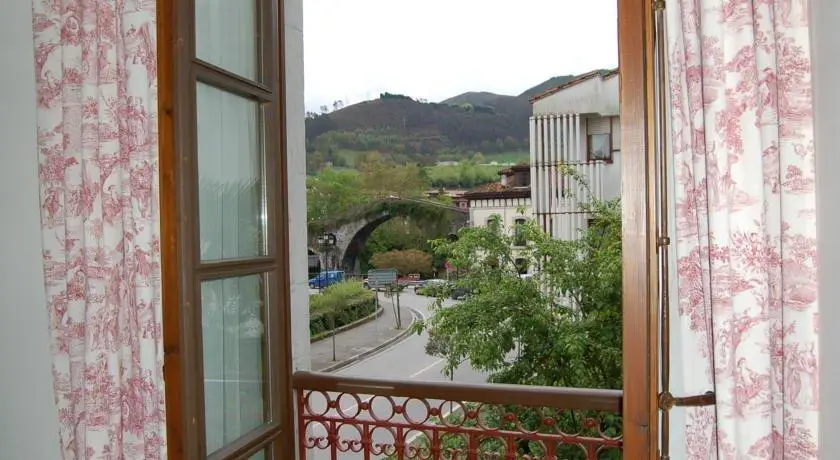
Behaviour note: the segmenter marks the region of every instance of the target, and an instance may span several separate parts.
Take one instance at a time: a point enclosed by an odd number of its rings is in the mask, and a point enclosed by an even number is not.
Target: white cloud
[[[581,73],[598,68],[608,68],[617,66],[617,0],[304,0],[304,29],[306,106],[309,111],[338,99],[354,103],[377,97],[380,92],[388,91],[436,101],[467,91],[481,90],[514,95],[552,76]]]

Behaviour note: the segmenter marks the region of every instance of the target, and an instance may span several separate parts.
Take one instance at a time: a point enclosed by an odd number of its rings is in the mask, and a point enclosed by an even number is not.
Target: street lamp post
[[[330,268],[330,255],[331,250],[336,244],[336,237],[334,234],[325,232],[318,237],[318,242],[321,246],[324,257],[324,263],[322,267],[322,274],[319,281],[319,292],[322,292],[324,286],[329,276]],[[330,323],[332,347],[332,361],[336,362],[336,350],[335,311],[335,305],[332,305],[330,309]]]

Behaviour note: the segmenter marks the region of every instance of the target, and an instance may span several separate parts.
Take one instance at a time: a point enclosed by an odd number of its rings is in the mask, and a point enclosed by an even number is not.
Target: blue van
[[[321,289],[340,282],[344,281],[344,271],[339,271],[335,270],[333,271],[327,271],[319,273],[308,281],[309,288],[314,289]]]

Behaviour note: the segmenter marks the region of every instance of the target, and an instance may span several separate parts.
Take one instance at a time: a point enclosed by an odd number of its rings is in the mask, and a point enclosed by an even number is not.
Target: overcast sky
[[[391,92],[437,101],[468,91],[488,91],[504,94],[517,94],[553,76],[582,73],[598,68],[617,67],[617,0],[304,0],[305,93],[307,110],[315,111],[320,105],[339,100],[354,103],[378,97],[380,92]]]

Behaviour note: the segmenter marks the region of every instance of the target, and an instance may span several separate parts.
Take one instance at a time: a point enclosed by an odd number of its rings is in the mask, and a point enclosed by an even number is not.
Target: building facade
[[[531,184],[531,201],[533,205],[533,214],[544,231],[556,238],[574,239],[587,227],[590,216],[581,206],[591,199],[608,200],[620,196],[621,139],[620,134],[618,78],[618,70],[590,72],[532,98],[533,114],[530,120]]]

